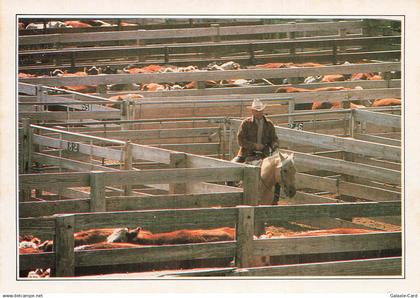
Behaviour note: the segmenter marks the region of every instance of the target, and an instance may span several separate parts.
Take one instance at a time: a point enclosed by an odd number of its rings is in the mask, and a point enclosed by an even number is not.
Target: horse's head
[[[280,162],[276,166],[277,169],[276,174],[276,182],[280,183],[281,186],[284,187],[285,193],[288,197],[294,197],[296,193],[295,180],[296,169],[294,162],[294,155],[293,153],[289,155],[284,155],[278,152],[280,158]]]

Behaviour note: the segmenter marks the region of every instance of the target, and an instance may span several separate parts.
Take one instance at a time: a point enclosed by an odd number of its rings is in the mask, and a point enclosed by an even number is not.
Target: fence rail
[[[92,85],[114,84],[131,83],[143,83],[182,82],[214,80],[243,79],[250,79],[300,77],[304,77],[316,75],[339,74],[349,74],[359,72],[378,72],[401,71],[401,63],[397,62],[390,62],[388,63],[373,63],[353,65],[328,66],[320,67],[309,67],[282,69],[255,69],[222,71],[200,71],[180,73],[166,73],[134,74],[130,75],[126,74],[94,75],[82,77],[62,77],[34,78],[20,79],[21,83],[40,84],[49,86]]]
[[[347,29],[359,29],[363,27],[363,21],[343,21],[341,22],[303,23],[289,24],[267,25],[223,27],[201,28],[172,29],[156,30],[141,30],[117,32],[74,33],[22,36],[19,37],[19,45],[28,45],[52,43],[91,42],[108,41],[148,39],[181,38],[203,37],[216,36],[223,36],[232,35],[232,36],[243,35],[296,32]]]

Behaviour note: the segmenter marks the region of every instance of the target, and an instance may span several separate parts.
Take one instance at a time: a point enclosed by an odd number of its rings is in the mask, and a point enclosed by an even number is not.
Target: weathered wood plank
[[[297,191],[295,197],[291,198],[287,198],[284,200],[292,204],[311,204],[330,203],[337,203],[340,201],[339,200],[331,198],[320,196],[322,195],[317,195],[303,192]]]
[[[54,245],[53,247],[55,255],[55,266],[53,276],[58,277],[63,277],[74,276],[75,265],[74,244],[74,228],[75,220],[74,215],[63,215],[55,218],[55,232]]]
[[[396,191],[385,190],[378,187],[373,187],[360,184],[343,181],[337,178],[320,177],[312,175],[301,173],[297,173],[296,179],[296,183],[298,186],[298,188],[309,188],[314,189],[360,198],[366,199],[374,201],[396,201],[401,199],[401,193]],[[291,201],[295,200],[293,198]]]
[[[18,92],[30,95],[37,95],[37,90],[38,90],[36,85],[35,85],[24,83],[19,82],[18,87]]]
[[[353,203],[316,204],[277,206],[264,206],[256,207],[255,214],[256,221],[275,221],[280,219],[284,221],[291,220],[298,220],[299,218],[322,217],[340,218],[349,217],[363,217],[386,216],[392,216],[401,215],[401,201],[391,201],[389,202],[375,202]]]
[[[112,172],[104,172],[104,177],[105,185],[136,184],[151,184],[174,183],[199,182],[212,182],[235,181],[241,180],[243,176],[243,169],[239,167],[235,168],[228,168],[220,167],[218,168],[197,168],[193,169],[189,168],[167,169],[159,170],[126,171]]]
[[[204,155],[216,154],[219,152],[219,148],[220,144],[218,143],[186,143],[184,144],[152,144],[149,146],[171,150],[189,153]]]
[[[393,258],[357,260],[307,264],[289,265],[265,267],[261,268],[250,268],[237,270],[232,273],[232,276],[359,276],[386,276],[391,275],[400,276],[402,273],[402,257],[395,257]]]
[[[307,169],[321,170],[325,170],[343,174],[365,178],[372,180],[400,185],[401,183],[401,175],[400,171],[368,165],[325,157],[296,152],[295,155],[295,161],[298,171],[309,170]]]
[[[325,253],[361,251],[366,251],[392,249],[398,249],[402,247],[401,232],[381,232],[379,233],[375,233],[351,235],[336,235],[305,237],[301,237],[270,239],[262,239],[254,241],[254,255],[260,256],[269,255],[283,255],[302,254]]]
[[[154,148],[149,146],[136,144],[132,144],[132,157],[135,159],[145,160],[157,162],[169,165],[170,161],[170,155],[173,151],[161,148]]]
[[[206,157],[192,154],[188,154],[187,157],[187,167],[192,168],[197,168],[218,167],[245,167],[248,165],[241,164],[209,157]]]
[[[143,210],[162,209],[202,208],[217,206],[228,207],[236,206],[240,204],[242,200],[242,192],[238,192],[234,193],[219,193],[197,194],[164,195],[153,196],[153,198],[147,197],[111,197],[107,198],[107,211]]]
[[[201,183],[188,183],[187,186],[187,192],[189,193],[196,194],[217,193],[217,194],[222,193],[228,192],[229,193],[234,193],[241,192],[243,193],[241,188],[223,185],[223,184],[208,183],[204,182],[199,182]]]
[[[76,215],[76,230],[81,230],[90,228],[113,227],[135,227],[140,226],[145,229],[150,230],[153,232],[172,231],[178,229],[186,229],[218,227],[234,226],[237,219],[237,210],[233,206],[219,209],[214,208],[167,210],[144,211],[109,212],[90,214],[80,214]]]
[[[83,251],[77,252],[75,258],[76,262],[76,266],[111,265],[122,264],[160,262],[165,262],[200,259],[219,258],[229,258],[234,256],[235,252],[235,242],[229,242],[202,243],[196,244],[172,245],[152,246],[146,246],[137,248],[123,249]]]
[[[19,112],[19,116],[22,120],[22,118],[28,118],[32,120],[45,120],[43,121],[52,120],[71,120],[92,119],[120,119],[120,111],[104,111],[86,112],[80,111],[58,112],[52,112],[48,111],[46,112]]]
[[[392,191],[386,190],[376,187],[372,187],[366,186],[359,184],[342,181],[340,181],[338,190],[340,194],[366,199],[374,201],[396,201],[401,200],[401,193],[396,191]]]
[[[50,185],[59,184],[63,187],[88,186],[90,185],[89,173],[85,173],[79,172],[81,173],[65,173],[43,174],[24,174],[19,176],[20,187],[25,188],[34,187],[32,188],[40,187],[43,185]]]
[[[388,114],[369,111],[360,110],[356,108],[353,112],[356,121],[364,121],[378,125],[392,127],[397,128],[401,128],[402,119],[401,116],[397,115]]]
[[[98,75],[93,75],[85,77],[66,77],[54,78],[56,77],[21,79],[20,81],[24,83],[39,84],[50,86],[60,86],[64,85],[68,86],[84,84],[91,85],[129,83],[152,83],[192,81],[220,80],[237,79],[255,79],[285,77],[305,77],[313,75],[340,74],[344,74],[360,72],[383,72],[395,70],[401,70],[401,65],[398,61],[388,63],[373,63],[353,65],[335,66],[313,67],[269,69],[261,69],[226,71],[202,71],[178,73],[165,73],[153,74],[155,73],[129,75],[123,74],[108,75],[104,76]],[[358,92],[354,94],[360,95]]]
[[[326,191],[333,193],[337,192],[337,179],[322,177],[307,174],[303,173],[296,173],[296,184],[298,188],[305,188],[316,189]]]
[[[63,213],[68,213],[89,212],[90,199],[67,199],[65,200],[52,201],[38,202],[25,202],[19,203],[19,217],[25,218],[26,217],[36,217],[45,216]]]
[[[205,137],[207,137],[218,130],[218,126],[213,128],[188,128],[180,129],[182,128],[172,129],[159,129],[137,130],[131,130],[109,131],[102,131],[88,132],[89,135],[102,137],[106,138],[121,139],[130,139],[131,141],[136,140],[157,139],[180,138]]]
[[[271,103],[267,106],[272,109],[275,104],[281,103],[286,104],[291,98],[295,100],[295,103],[310,103],[316,101],[339,101],[364,100],[388,97],[401,97],[401,88],[383,88],[381,89],[347,90],[333,91],[319,91],[288,93],[267,93],[255,95],[256,94],[230,94],[217,96],[212,95],[181,99],[179,97],[170,97],[145,99],[136,104],[143,109],[170,108],[181,107],[189,108],[192,104],[197,108],[214,107],[215,103],[220,107],[222,104],[232,106],[241,106],[245,102],[251,102],[256,96],[267,103]],[[269,108],[267,112],[271,112]]]
[[[171,29],[143,30],[136,30],[112,32],[78,33],[53,34],[43,35],[25,35],[19,37],[19,45],[25,45],[51,43],[107,41],[138,39],[152,39],[194,37],[200,37],[220,35],[241,35],[260,34],[284,32],[292,32],[315,31],[327,30],[350,29],[358,29],[364,26],[363,21],[346,21],[342,22],[303,23],[293,24],[258,25],[252,26],[236,26],[213,28],[193,28]]]
[[[85,144],[80,142],[75,142],[63,140],[58,139],[39,135],[33,135],[33,143],[36,144],[55,148],[66,149],[66,150],[74,144],[78,144],[78,152],[83,154],[96,156],[105,158],[113,160],[122,160],[122,149],[116,149]]]
[[[390,169],[392,170],[401,171],[402,167],[401,163],[378,159],[372,158],[368,158],[360,156],[354,156],[353,162],[361,163],[363,164],[370,165],[382,168]]]
[[[66,158],[54,156],[46,154],[40,153],[33,153],[33,160],[42,164],[55,165],[60,166],[60,167],[77,171],[91,171],[95,170],[106,171],[119,171],[116,169],[112,168],[79,161]]]
[[[18,256],[19,264],[19,270],[33,270],[39,268],[54,268],[55,264],[55,254],[53,253],[40,253],[38,254],[21,254]]]
[[[352,136],[356,139],[363,140],[369,142],[379,143],[387,145],[396,146],[401,147],[401,140],[397,140],[389,138],[378,136],[377,136],[370,134],[362,134],[356,133]]]

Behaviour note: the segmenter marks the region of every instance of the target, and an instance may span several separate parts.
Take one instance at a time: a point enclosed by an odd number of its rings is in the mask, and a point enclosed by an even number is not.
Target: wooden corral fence
[[[313,217],[376,216],[401,215],[401,202],[382,202],[378,203],[355,203],[296,206],[280,206],[264,207],[240,206],[232,208],[141,211],[110,213],[69,214],[40,219],[20,219],[20,230],[41,225],[55,238],[54,253],[49,253],[20,255],[19,262],[20,270],[36,268],[53,268],[54,276],[65,277],[73,276],[75,267],[175,261],[197,259],[222,258],[235,258],[235,267],[248,268],[254,256],[326,253],[361,251],[374,251],[392,249],[400,249],[402,243],[401,232],[383,232],[358,235],[339,235],[316,237],[296,238],[264,239],[254,240],[254,224],[261,221],[296,220]],[[140,225],[153,231],[167,231],[184,228],[203,228],[229,226],[236,227],[236,241],[196,244],[152,246],[126,249],[74,252],[74,232],[91,228],[108,227],[135,226]],[[348,261],[344,267],[340,262],[319,263],[314,267],[322,267],[321,271],[306,270],[308,264],[294,266],[294,271],[267,267],[251,269],[248,273],[241,270],[239,275],[283,275],[288,276],[311,275],[321,276],[338,275],[402,275],[401,257],[392,259],[362,260]],[[105,179],[111,183],[114,177],[131,179],[136,173],[104,173]],[[58,182],[74,184],[76,180],[73,176],[73,182],[70,178],[54,179]],[[22,178],[24,184],[34,185],[32,177]],[[52,181],[53,177],[48,177],[45,182]],[[86,181],[92,174],[85,174]],[[43,179],[47,176],[41,175],[38,179]]]
[[[119,172],[123,170],[137,169],[142,168],[140,175],[146,169],[154,164],[162,164],[164,169],[171,168],[207,168],[211,167],[240,168],[251,168],[255,171],[255,167],[227,162],[222,160],[142,145],[125,140],[123,141],[39,126],[31,124],[26,120],[21,134],[22,152],[20,162],[21,173],[29,173],[33,171],[32,166],[33,162],[43,164],[56,166],[53,171],[107,171]],[[218,193],[220,198],[226,193],[226,197],[230,197],[236,201],[239,197],[235,194],[228,194],[234,192],[241,192],[241,189],[221,185],[205,183],[190,183],[182,185],[177,184],[170,186],[155,182],[152,187],[173,193],[189,193],[193,194]],[[70,198],[85,198],[89,194],[70,188],[61,188],[53,184],[39,185],[38,193],[44,190]],[[46,208],[41,202],[39,209],[31,205],[34,202],[21,206],[22,216],[36,216],[48,214],[54,214],[58,210],[62,210],[58,204],[51,204],[52,209]],[[107,194],[117,196],[125,195],[150,196],[149,194],[134,190],[124,185],[122,189],[110,188]],[[31,193],[22,189],[21,196],[23,201],[29,201]],[[206,199],[201,195],[201,203],[207,206]],[[198,199],[191,197],[191,201],[197,206]],[[246,196],[248,192],[253,193],[259,189],[255,187],[255,191],[245,190]],[[121,131],[123,140],[128,131]],[[35,146],[42,147],[34,151]],[[75,204],[74,210],[80,210]],[[89,193],[92,195],[93,187]],[[161,174],[156,174],[158,179]],[[218,205],[216,200],[213,205]],[[215,198],[210,194],[209,198]],[[244,180],[242,178],[234,180]],[[176,197],[171,199],[176,201]]]
[[[192,63],[203,65],[212,61],[225,61],[230,58],[242,64],[251,64],[279,61],[307,62],[311,61],[335,63],[339,61],[350,61],[366,59],[377,59],[381,60],[400,59],[400,50],[401,36],[385,33],[392,36],[369,36],[371,25],[366,25],[366,21],[351,21],[279,24],[250,26],[230,26],[224,27],[216,24],[209,28],[195,28],[152,30],[144,30],[109,32],[52,34],[28,36],[19,36],[19,47],[47,44],[53,45],[55,49],[19,51],[21,70],[40,69],[40,65],[24,67],[26,63],[41,57],[55,63],[54,67],[60,66],[71,67],[85,67],[88,61],[99,65],[103,62],[91,62],[98,59],[108,59],[125,57],[126,61],[142,63],[166,63],[179,64]],[[108,43],[112,41],[128,42],[132,40],[135,46],[130,46],[66,49],[66,44],[80,44],[84,43],[93,44]],[[296,38],[298,33],[315,32],[335,32],[335,35],[304,38]],[[245,35],[249,40],[223,41],[227,37],[236,38]],[[278,37],[276,39],[252,39],[252,36],[265,37],[269,35]],[[189,40],[181,44],[177,44],[181,38]],[[110,62],[121,66],[121,62],[115,61]],[[171,43],[158,43],[170,39]],[[151,41],[155,44],[143,45]],[[278,39],[281,34],[286,38]],[[203,38],[211,39],[207,43]],[[354,47],[350,52],[348,47]],[[191,42],[194,38],[199,41]],[[361,34],[364,29],[367,33]]]

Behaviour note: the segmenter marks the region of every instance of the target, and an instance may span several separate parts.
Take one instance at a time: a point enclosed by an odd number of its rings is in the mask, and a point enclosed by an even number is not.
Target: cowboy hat
[[[259,99],[254,99],[252,103],[251,108],[253,110],[259,111],[263,111],[265,109],[266,105],[262,103]]]

